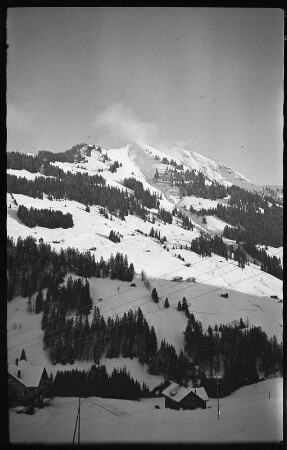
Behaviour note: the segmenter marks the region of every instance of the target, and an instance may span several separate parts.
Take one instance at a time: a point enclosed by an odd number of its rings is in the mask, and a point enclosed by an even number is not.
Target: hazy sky
[[[230,166],[258,184],[282,184],[283,132],[283,40],[284,11],[279,9],[191,8],[42,8],[9,8],[7,21],[8,37],[7,96],[8,150],[27,152],[40,150],[63,151],[82,141],[108,147],[119,147],[134,139],[140,139],[163,150],[165,146],[179,145],[202,154],[216,161]]]

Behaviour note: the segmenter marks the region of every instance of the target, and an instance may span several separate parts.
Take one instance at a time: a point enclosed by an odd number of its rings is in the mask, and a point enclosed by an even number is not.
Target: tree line
[[[49,350],[51,362],[54,364],[58,363],[65,364],[73,364],[75,360],[92,360],[97,364],[104,355],[108,358],[116,358],[120,356],[129,358],[138,357],[141,364],[148,363],[157,351],[157,340],[154,328],[149,326],[140,308],[135,311],[130,310],[120,318],[117,315],[116,318],[109,317],[105,320],[97,306],[94,307],[91,324],[89,322],[88,315],[88,311],[81,311],[76,315],[75,319],[66,312],[60,298],[53,295],[47,292],[48,296],[43,305],[42,328],[44,332],[44,342],[45,348]]]
[[[130,178],[125,178],[123,182],[124,186],[134,191],[134,194],[136,198],[142,200],[143,205],[147,207],[148,208],[159,208],[159,201],[157,196],[156,193],[151,194],[149,189],[145,190],[143,187],[143,183],[139,181],[132,177],[128,177]]]
[[[62,228],[66,229],[74,226],[73,217],[71,213],[64,214],[60,211],[56,211],[51,209],[39,209],[31,207],[29,209],[23,205],[19,205],[17,213],[18,218],[27,226],[31,228],[38,226],[54,229],[57,228]]]
[[[29,236],[23,240],[20,236],[15,243],[13,238],[7,237],[7,264],[8,278],[7,280],[8,300],[10,300],[16,295],[21,295],[24,297],[30,297],[36,292],[42,289],[58,285],[64,282],[64,276],[69,272],[85,278],[96,277],[96,278],[105,277],[117,278],[123,281],[132,281],[134,274],[134,267],[132,263],[129,264],[127,256],[118,252],[115,256],[111,255],[110,259],[106,261],[101,257],[99,262],[95,261],[95,258],[89,250],[83,253],[73,248],[61,249],[59,253],[51,249],[50,245],[43,242],[38,243],[34,237]]]
[[[121,369],[113,369],[111,375],[108,375],[105,365],[92,365],[90,369],[86,371],[77,369],[57,371],[53,384],[53,395],[59,397],[80,397],[84,398],[92,396],[106,398],[113,398],[131,400],[136,400],[150,396],[149,390],[145,383],[141,384],[131,376],[129,371],[125,367]]]
[[[42,150],[37,153],[39,154],[31,155],[25,153],[17,152],[7,152],[7,168],[17,170],[26,170],[32,173],[36,173],[40,171],[42,164],[44,164],[45,170],[45,175],[58,176],[51,173],[46,173],[46,171],[53,170],[53,167],[63,173],[62,169],[60,169],[50,164],[51,163],[55,163],[57,161],[65,163],[65,162],[70,163],[79,162],[85,159],[85,157],[81,155],[81,149],[86,146],[86,155],[91,157],[91,150],[96,149],[94,145],[84,143],[80,143],[67,150],[63,152],[53,152],[46,150]],[[97,150],[101,151],[99,146]]]
[[[249,238],[254,240],[258,244],[267,245],[275,247],[279,247],[283,245],[283,211],[282,207],[275,205],[265,207],[264,214],[256,211],[253,205],[235,206],[225,206],[219,203],[216,208],[204,209],[196,212],[197,215],[214,215],[236,228],[231,231],[230,227],[225,229],[224,236],[230,238],[234,237],[238,240],[243,241]],[[190,212],[194,212],[192,208]]]
[[[195,320],[194,315],[190,314],[187,326],[184,333],[185,339],[185,352],[192,360],[194,364],[198,364],[205,373],[211,377],[218,371],[223,371],[225,379],[236,379],[243,384],[248,380],[252,382],[258,381],[258,370],[264,372],[266,378],[277,370],[282,374],[283,366],[283,351],[282,342],[279,344],[275,335],[270,340],[260,326],[248,328],[241,318],[239,324],[234,326],[228,325],[215,325],[214,329],[209,325],[207,332],[203,332],[202,325],[200,321]]]
[[[36,198],[43,199],[44,192],[49,197],[57,200],[64,199],[73,200],[88,205],[97,205],[107,209],[110,213],[115,215],[124,220],[128,214],[135,214],[145,220],[149,217],[149,213],[143,203],[142,199],[137,199],[133,194],[129,194],[125,191],[114,187],[106,186],[104,178],[100,175],[96,175],[90,176],[86,174],[79,173],[73,174],[69,172],[60,177],[54,178],[35,177],[34,181],[8,174],[7,177],[7,189],[10,194],[21,194]]]

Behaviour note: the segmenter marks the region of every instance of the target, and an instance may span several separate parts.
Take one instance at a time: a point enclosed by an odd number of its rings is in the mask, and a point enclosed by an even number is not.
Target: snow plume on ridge
[[[94,126],[104,129],[114,136],[118,144],[119,139],[125,144],[130,141],[135,140],[140,140],[146,142],[154,142],[156,139],[158,128],[158,124],[151,122],[147,122],[141,121],[133,110],[122,102],[118,102],[113,104],[109,107],[98,114],[93,123]]]

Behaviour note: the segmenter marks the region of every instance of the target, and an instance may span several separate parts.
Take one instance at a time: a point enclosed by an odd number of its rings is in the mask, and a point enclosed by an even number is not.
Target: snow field
[[[217,399],[211,399],[207,404],[207,410],[198,409],[191,411],[175,411],[164,407],[163,399],[146,399],[139,402],[91,397],[81,400],[81,443],[145,443],[152,442],[163,443],[200,442],[209,443],[280,442],[283,437],[283,423],[282,419],[283,407],[283,387],[282,378],[276,378],[241,388],[228,397],[220,399],[220,419],[217,418]],[[17,414],[10,408],[10,437],[11,443],[72,443],[78,404],[78,398],[55,398],[48,407],[36,411],[33,416],[22,414]],[[155,404],[159,405],[161,409],[155,409]]]
[[[182,207],[187,206],[185,207],[189,210],[190,206],[192,206],[196,211],[200,211],[202,209],[216,208],[219,203],[226,203],[220,200],[216,200],[206,199],[194,196],[184,196],[177,204],[178,208],[180,206]]]
[[[33,180],[37,177],[52,178],[54,177],[50,177],[40,174],[42,173],[36,172],[38,173],[32,173],[26,170],[7,169],[7,174],[13,175],[19,177],[25,178],[28,180]]]

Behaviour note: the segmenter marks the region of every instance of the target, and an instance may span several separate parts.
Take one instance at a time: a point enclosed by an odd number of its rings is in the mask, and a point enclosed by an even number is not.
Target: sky
[[[7,21],[7,151],[36,152],[40,150],[64,151],[81,142],[100,145],[104,148],[118,148],[137,138],[164,151],[177,146],[193,151],[233,168],[257,184],[282,184],[283,168],[283,85],[284,11],[276,8],[210,8],[80,7],[9,8]]]

